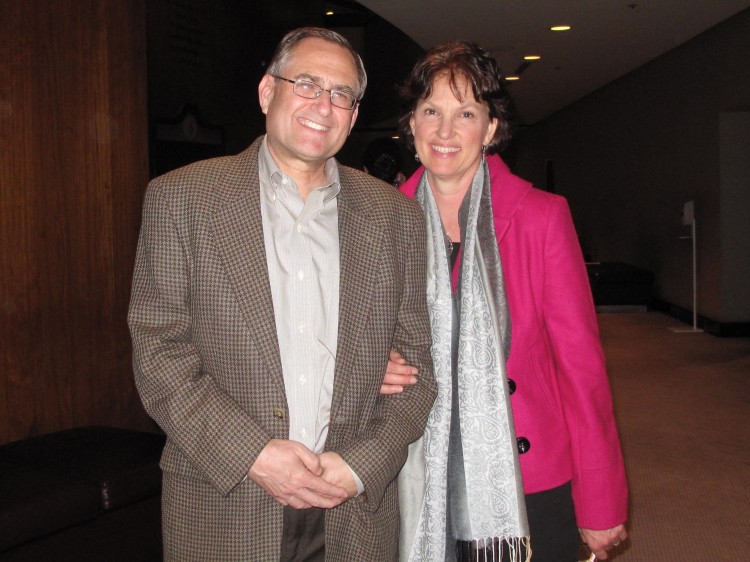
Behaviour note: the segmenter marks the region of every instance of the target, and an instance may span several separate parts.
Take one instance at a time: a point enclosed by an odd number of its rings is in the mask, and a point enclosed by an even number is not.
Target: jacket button
[[[508,377],[508,381],[509,395],[513,395],[515,393],[516,389],[516,384],[514,380]]]
[[[286,417],[286,413],[284,409],[280,408],[273,408],[272,412],[273,412],[274,417],[281,419],[285,419]]]
[[[527,452],[530,448],[530,443],[528,439],[524,437],[518,437],[517,440],[517,445],[519,454],[523,454]]]

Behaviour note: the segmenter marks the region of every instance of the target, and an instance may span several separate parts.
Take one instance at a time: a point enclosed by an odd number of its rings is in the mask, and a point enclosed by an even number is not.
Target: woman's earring
[[[482,145],[481,151],[483,156],[486,155],[487,149],[488,148],[487,145]]]
[[[418,153],[415,153],[414,156],[414,160],[417,162],[421,161],[420,160]]]

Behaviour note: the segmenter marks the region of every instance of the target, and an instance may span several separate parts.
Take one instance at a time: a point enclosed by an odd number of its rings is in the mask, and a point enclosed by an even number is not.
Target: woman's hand
[[[596,555],[597,559],[606,560],[611,549],[618,546],[628,536],[624,526],[621,524],[611,529],[601,530],[579,529],[579,532],[584,543],[586,543],[591,551]]]
[[[403,392],[405,385],[411,385],[416,384],[417,380],[416,375],[419,373],[417,368],[406,364],[405,360],[397,350],[391,350],[387,367],[381,387],[380,393],[385,395],[392,394],[397,394]]]

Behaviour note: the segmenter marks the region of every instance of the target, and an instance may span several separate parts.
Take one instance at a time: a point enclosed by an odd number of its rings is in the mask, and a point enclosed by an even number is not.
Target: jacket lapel
[[[491,179],[491,192],[495,231],[498,243],[502,241],[509,229],[515,214],[522,204],[531,189],[531,184],[513,175],[499,156],[492,155],[487,158]]]
[[[510,227],[511,221],[509,218],[504,218],[496,216],[495,215],[494,220],[495,233],[498,243],[503,240]]]
[[[370,311],[374,289],[373,285],[379,262],[378,251],[382,244],[382,234],[368,219],[368,208],[371,203],[367,195],[365,186],[354,185],[345,170],[340,168],[341,189],[338,202],[339,224],[340,265],[339,327],[337,347],[337,358],[331,412],[332,418],[340,404],[345,386],[352,371],[355,356],[358,351],[358,345]]]
[[[257,159],[259,140],[240,157],[240,163],[234,175],[229,174],[226,180],[236,186],[235,192],[217,212],[214,218],[215,240],[228,277],[234,289],[241,311],[261,355],[268,364],[270,375],[275,378],[283,392],[284,386],[267,265],[263,237]]]

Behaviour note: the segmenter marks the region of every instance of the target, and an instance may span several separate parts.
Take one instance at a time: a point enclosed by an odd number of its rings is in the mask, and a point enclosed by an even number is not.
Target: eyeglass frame
[[[324,88],[311,80],[304,78],[299,78],[295,80],[290,79],[277,75],[271,74],[272,77],[293,84],[293,93],[296,95],[305,99],[318,99],[322,93],[324,91],[328,92],[331,104],[335,107],[349,111],[353,111],[360,102],[361,100],[349,92],[335,88],[331,89]],[[296,87],[298,83],[303,83],[310,84],[316,87],[317,89],[313,97],[308,97],[301,94],[296,91]],[[353,102],[351,107],[343,107],[334,103],[333,97],[334,93],[347,95],[352,97]]]

